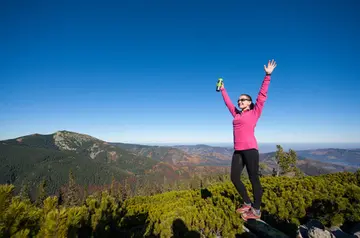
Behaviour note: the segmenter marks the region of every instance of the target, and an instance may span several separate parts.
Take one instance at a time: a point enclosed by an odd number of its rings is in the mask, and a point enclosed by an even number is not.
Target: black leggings
[[[254,149],[248,149],[250,150],[234,151],[232,158],[231,173],[231,180],[234,185],[239,193],[242,197],[245,203],[250,204],[251,202],[246,189],[243,183],[240,179],[241,174],[245,165],[246,167],[253,190],[254,200],[253,207],[256,209],[260,209],[261,201],[263,192],[259,177],[259,154],[258,150]]]

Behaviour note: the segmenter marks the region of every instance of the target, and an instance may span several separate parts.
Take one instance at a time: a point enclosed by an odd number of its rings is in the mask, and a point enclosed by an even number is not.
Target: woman
[[[231,174],[231,180],[232,182],[243,199],[244,203],[241,207],[236,210],[239,213],[241,213],[244,220],[251,219],[260,219],[261,215],[260,208],[263,192],[259,177],[259,155],[257,141],[254,135],[254,130],[258,120],[261,115],[267,96],[268,87],[270,82],[271,75],[275,67],[277,66],[275,60],[269,61],[268,66],[264,65],[264,69],[266,74],[261,87],[255,105],[252,101],[252,98],[246,94],[241,94],[238,100],[238,105],[241,110],[238,110],[232,103],[225,89],[224,84],[221,87],[221,92],[226,105],[234,119],[233,120],[233,128],[234,152],[232,157]],[[252,204],[245,187],[240,179],[240,175],[245,165],[252,185],[254,197],[254,203]]]

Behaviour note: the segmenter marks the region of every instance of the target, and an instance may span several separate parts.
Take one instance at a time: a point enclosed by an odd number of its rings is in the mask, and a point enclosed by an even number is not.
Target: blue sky
[[[359,53],[359,1],[286,1],[258,1],[251,3],[240,1],[96,1],[2,1],[0,9],[1,30],[0,47],[0,139],[7,139],[33,133],[49,134],[59,130],[68,130],[88,134],[109,141],[144,143],[232,143],[232,118],[215,87],[218,77],[223,77],[229,95],[234,102],[241,93],[249,93],[255,100],[264,76],[263,66],[270,59],[275,59],[278,65],[273,74],[264,110],[256,128],[256,137],[260,143],[269,142],[360,142]]]

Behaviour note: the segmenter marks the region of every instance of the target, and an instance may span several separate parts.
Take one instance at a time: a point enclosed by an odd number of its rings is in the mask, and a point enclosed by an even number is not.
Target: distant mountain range
[[[296,151],[298,155],[315,160],[323,162],[328,163],[343,165],[349,166],[358,167],[360,168],[360,148],[351,149],[347,149],[327,148],[329,149],[324,149],[304,150],[300,150]]]
[[[85,134],[67,131],[58,131],[52,134],[45,135],[37,134],[28,135],[12,139],[0,141],[0,183],[12,183],[20,187],[23,183],[28,182],[30,186],[37,186],[42,179],[46,179],[50,193],[54,193],[62,186],[67,183],[70,169],[72,170],[80,184],[97,185],[109,184],[113,176],[119,181],[129,177],[142,177],[154,181],[161,181],[165,178],[171,181],[176,181],[181,179],[190,178],[194,175],[223,173],[228,170],[231,163],[232,148],[210,146],[201,144],[192,146],[181,145],[171,146],[155,146],[121,143],[110,143]],[[318,150],[307,150],[297,151],[299,155],[298,167],[306,174],[313,175],[342,171],[355,171],[360,162],[360,150],[324,149]],[[270,173],[275,165],[274,152],[261,154],[260,161],[266,164],[267,168],[265,172]]]
[[[172,147],[177,148],[191,155],[192,155],[204,158],[201,162],[206,165],[224,165],[229,166],[231,161],[232,153],[233,155],[233,150],[232,148],[216,146],[211,146],[202,144],[198,144],[198,145],[191,146],[181,145],[176,145]]]
[[[348,149],[335,149],[332,148],[328,149],[304,150],[296,151],[298,158],[298,167],[305,173],[309,175],[313,175],[343,171],[356,171],[360,166],[360,150],[356,149],[352,150]],[[217,147],[200,144],[196,145],[185,145],[173,146],[182,150],[187,153],[206,158],[208,161],[212,161],[214,164],[231,166],[231,158],[233,153],[233,149],[228,147]],[[260,161],[266,164],[269,170],[275,167],[275,152],[260,153]]]

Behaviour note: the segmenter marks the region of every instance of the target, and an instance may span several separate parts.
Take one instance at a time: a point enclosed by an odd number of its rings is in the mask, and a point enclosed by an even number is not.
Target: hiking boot
[[[251,209],[251,205],[243,204],[241,207],[236,210],[236,212],[242,214],[250,210]]]
[[[251,209],[250,209],[244,213],[243,212],[242,217],[246,222],[249,219],[254,219],[256,220],[261,219],[261,212],[259,212],[259,215],[253,208]]]

